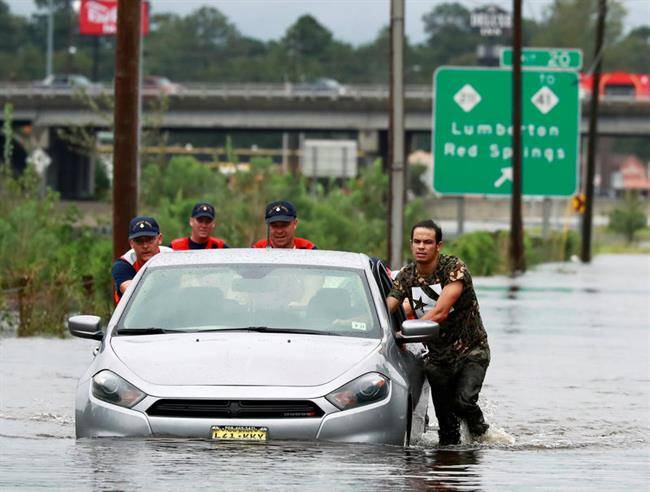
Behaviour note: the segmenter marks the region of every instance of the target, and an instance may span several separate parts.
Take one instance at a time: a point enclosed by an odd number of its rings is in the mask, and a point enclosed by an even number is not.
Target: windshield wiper
[[[117,330],[117,335],[145,335],[156,334],[179,333],[188,333],[184,330],[167,329],[156,327],[147,327],[145,328],[121,328]]]
[[[309,329],[298,329],[282,328],[263,326],[249,326],[247,327],[226,328],[218,329],[196,330],[199,332],[210,332],[233,331],[248,331],[266,333],[278,333],[301,334],[328,335],[333,336],[342,336],[338,333],[326,331]]]

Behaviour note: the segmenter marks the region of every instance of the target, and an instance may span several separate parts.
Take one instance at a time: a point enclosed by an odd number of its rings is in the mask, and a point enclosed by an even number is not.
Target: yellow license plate
[[[264,427],[248,426],[212,426],[211,431],[212,439],[221,440],[246,441],[266,441],[268,438],[268,428]]]

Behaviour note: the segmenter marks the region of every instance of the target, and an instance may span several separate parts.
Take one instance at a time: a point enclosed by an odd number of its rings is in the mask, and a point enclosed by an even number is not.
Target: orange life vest
[[[306,249],[310,250],[317,249],[316,245],[306,239],[297,237],[294,240],[294,245],[293,249]],[[268,244],[267,239],[262,239],[253,244],[252,248],[266,248]]]
[[[171,242],[171,246],[173,250],[177,251],[186,250],[190,250],[190,238],[188,237],[181,238],[175,239]],[[214,237],[209,237],[205,244],[203,249],[220,249],[225,247],[225,243],[222,239]]]
[[[140,270],[143,264],[138,261],[135,252],[131,249],[117,260],[122,261],[130,265],[135,269],[136,273]],[[114,302],[116,306],[118,304],[122,294],[119,291],[119,286],[113,285]]]

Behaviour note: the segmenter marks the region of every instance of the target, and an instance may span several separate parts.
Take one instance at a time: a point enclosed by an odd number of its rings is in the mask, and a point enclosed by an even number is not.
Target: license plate
[[[212,426],[211,431],[212,439],[220,440],[243,441],[266,441],[268,438],[268,428],[264,427],[248,426]]]

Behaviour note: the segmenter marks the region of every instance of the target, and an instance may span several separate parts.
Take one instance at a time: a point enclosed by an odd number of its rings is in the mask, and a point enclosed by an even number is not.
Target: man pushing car
[[[439,445],[455,445],[460,443],[460,420],[465,419],[473,438],[480,438],[489,429],[477,402],[490,358],[490,351],[470,273],[464,263],[458,257],[441,254],[442,242],[442,230],[433,220],[426,220],[415,224],[411,232],[411,251],[415,261],[400,270],[387,297],[387,306],[391,312],[395,311],[404,300],[408,299],[414,313],[419,319],[437,322],[441,326],[438,335],[426,344],[430,351],[425,360],[425,368],[439,425]]]

